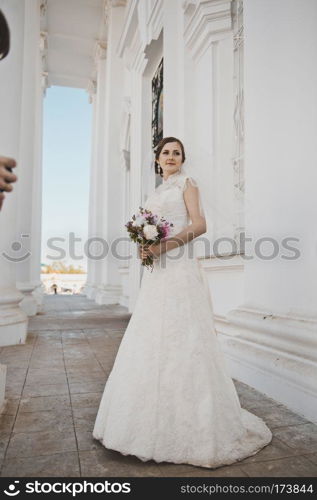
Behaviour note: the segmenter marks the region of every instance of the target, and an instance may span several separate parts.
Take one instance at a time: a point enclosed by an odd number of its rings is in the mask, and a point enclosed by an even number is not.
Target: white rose
[[[144,226],[143,231],[144,234],[146,239],[149,240],[153,240],[157,237],[158,233],[156,226],[148,224]]]

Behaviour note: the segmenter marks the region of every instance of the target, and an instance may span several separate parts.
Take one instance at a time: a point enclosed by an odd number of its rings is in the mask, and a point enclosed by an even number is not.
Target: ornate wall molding
[[[234,93],[234,128],[235,134],[234,138],[232,164],[233,168],[234,189],[235,215],[234,239],[240,244],[240,235],[245,229],[244,217],[245,207],[245,202],[244,187],[245,183],[244,164],[244,81],[243,77],[244,55],[244,35],[243,12],[243,0],[233,0],[232,5],[233,27],[233,58],[234,66],[233,71]]]
[[[194,8],[197,4],[198,3],[197,0],[183,0],[182,5],[183,10],[185,11],[191,7],[194,6]]]
[[[147,44],[153,39],[157,40],[160,34],[163,27],[163,0],[155,0],[152,9],[149,14],[147,21],[147,31],[148,35]]]
[[[42,18],[46,16],[47,12],[47,0],[41,0],[40,5],[40,14]]]
[[[125,24],[123,28],[117,51],[120,57],[125,56],[126,64],[129,69],[135,69],[138,71],[142,71],[146,64],[146,58],[145,54],[146,48],[153,40],[157,40],[161,33],[163,26],[163,0],[156,0],[150,5],[145,2],[140,2],[136,0],[130,0],[127,6]]]
[[[192,17],[195,11],[197,4],[198,3],[194,0],[184,0],[182,4],[182,6],[185,16],[185,29],[187,28],[188,22]]]
[[[131,0],[128,4],[128,8],[125,21],[122,32],[119,42],[117,51],[120,57],[122,57],[124,53],[125,49],[129,47],[133,39],[136,30],[138,25],[138,19],[137,10],[138,0]]]
[[[121,160],[121,164],[125,170],[130,170],[130,135],[131,113],[131,99],[129,96],[125,96],[122,103],[122,114],[120,132],[120,140]]]
[[[191,52],[194,58],[198,58],[210,44],[212,41],[216,41],[223,37],[224,33],[232,31],[231,0],[203,0],[198,2],[186,27],[184,34],[185,44]],[[188,8],[188,2],[186,2],[187,6]]]
[[[136,31],[133,39],[130,46],[125,49],[124,54],[124,59],[126,67],[130,70],[134,70],[138,73],[143,73],[146,66],[147,62],[146,56],[143,50],[143,46],[141,41],[138,35],[138,32]]]

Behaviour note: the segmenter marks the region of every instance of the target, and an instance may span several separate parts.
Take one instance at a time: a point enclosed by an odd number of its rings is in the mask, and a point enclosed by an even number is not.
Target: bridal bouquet
[[[169,236],[171,231],[173,224],[168,222],[164,218],[154,214],[149,210],[139,207],[139,213],[132,216],[132,219],[125,224],[131,240],[146,247],[152,244],[158,244],[163,239]],[[142,260],[142,265],[151,268],[151,272],[153,269],[153,256],[148,256],[147,258]]]

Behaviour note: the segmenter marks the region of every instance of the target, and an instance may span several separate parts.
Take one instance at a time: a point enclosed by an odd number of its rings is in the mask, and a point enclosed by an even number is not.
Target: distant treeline
[[[75,267],[71,264],[72,265],[65,265],[64,263],[60,262],[54,262],[50,265],[45,264],[41,266],[41,273],[44,274],[50,274],[54,273],[65,274],[86,274],[86,271],[81,268],[81,266],[79,267]]]

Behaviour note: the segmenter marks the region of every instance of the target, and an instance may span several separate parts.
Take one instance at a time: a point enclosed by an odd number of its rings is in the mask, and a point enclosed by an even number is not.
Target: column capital
[[[97,91],[97,84],[96,80],[92,79],[89,79],[87,87],[87,89],[86,89],[89,95],[89,102],[91,103],[93,102],[93,98]]]
[[[46,51],[48,48],[48,32],[46,31],[41,31],[40,34],[39,44],[41,52],[42,51]]]
[[[41,75],[41,83],[44,94],[45,94],[46,88],[50,87],[49,86],[48,81],[48,72],[44,71],[43,71]]]
[[[45,94],[46,88],[49,87],[48,79],[47,62],[48,37],[48,32],[43,30],[41,31],[40,32],[39,41],[39,45],[41,61],[41,80],[42,78],[41,85],[43,90],[44,96]]]
[[[104,40],[97,40],[94,47],[94,60],[96,64],[98,63],[100,59],[105,59],[107,54],[107,42]]]

